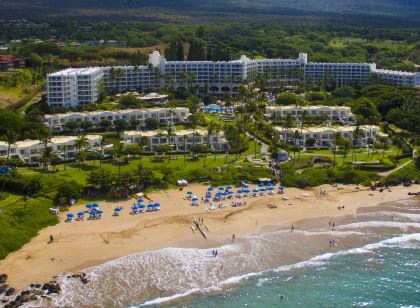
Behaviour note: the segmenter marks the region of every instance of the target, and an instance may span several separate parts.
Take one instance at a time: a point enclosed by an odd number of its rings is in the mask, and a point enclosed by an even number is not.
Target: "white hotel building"
[[[103,69],[97,67],[95,68],[79,68],[81,69],[71,68],[67,69],[47,75],[47,98],[49,106],[60,107],[74,107],[83,104],[94,102],[99,98],[99,86],[104,74]]]
[[[342,138],[348,139],[352,145],[362,147],[372,143],[380,136],[388,136],[380,132],[380,128],[376,126],[363,125],[359,127],[359,136],[355,142],[354,137],[356,126],[328,127],[322,127],[294,128],[285,129],[277,126],[275,129],[279,134],[280,137],[283,141],[286,137],[286,140],[293,142],[294,134],[297,131],[302,137],[296,140],[296,144],[304,148],[307,140],[311,138],[316,140],[315,148],[316,147],[324,149],[329,148],[334,145],[334,134],[338,132],[340,133]]]
[[[329,81],[339,85],[368,85],[371,77],[376,76],[385,83],[397,86],[403,85],[420,86],[420,73],[415,73],[380,70],[376,69],[376,65],[368,63],[314,63],[308,62],[306,53],[300,53],[297,59],[250,59],[245,56],[233,61],[168,61],[158,51],[154,51],[149,57],[149,65],[143,66],[98,67],[94,68],[68,69],[47,75],[48,104],[52,106],[70,107],[96,101],[98,94],[98,84],[102,79],[107,89],[114,92],[131,91],[146,91],[159,89],[163,87],[174,88],[182,88],[197,86],[203,91],[208,91],[212,93],[236,93],[240,85],[251,83],[256,76],[263,75],[270,81],[281,81],[287,83],[298,81],[309,83],[317,83],[321,81]],[[189,78],[185,77],[187,72]]]
[[[173,152],[179,152],[190,151],[195,145],[208,144],[212,151],[223,151],[229,149],[229,145],[222,132],[210,134],[209,136],[206,130],[198,129],[194,130],[190,129],[184,130],[174,131],[173,135],[169,136],[166,131],[125,131],[123,134],[124,144],[138,144],[143,136],[147,138],[148,142],[144,150],[147,152],[155,152],[160,145],[171,145]]]
[[[45,146],[40,140],[22,140],[24,141],[19,141],[11,145],[10,152],[10,158],[18,158],[23,162],[31,164],[36,163],[42,155],[42,152]],[[77,136],[58,136],[51,139],[47,146],[51,148],[53,152],[57,153],[58,157],[68,160],[74,157],[80,149],[76,148],[75,143],[77,139]],[[86,150],[98,150],[101,148],[102,136],[98,135],[86,135],[87,141],[89,145],[83,148]],[[0,141],[0,157],[5,158],[7,157],[8,145],[5,141]]]
[[[285,117],[289,114],[296,120],[302,120],[302,116],[306,111],[306,116],[325,116],[328,121],[333,122],[339,122],[345,125],[354,124],[355,120],[355,115],[351,112],[351,108],[346,106],[331,106],[316,105],[312,106],[267,106],[266,109],[265,116],[273,121],[280,120]]]
[[[177,107],[173,108],[158,108],[136,109],[113,110],[105,111],[97,110],[99,111],[85,112],[70,112],[66,113],[45,115],[43,121],[44,124],[54,131],[60,131],[64,129],[66,124],[71,121],[80,122],[85,121],[89,121],[96,127],[100,126],[101,120],[110,120],[111,122],[115,120],[122,119],[129,121],[135,119],[139,121],[140,125],[144,125],[146,120],[149,118],[153,118],[157,120],[159,124],[167,124],[171,123],[175,124],[179,123],[186,122],[190,114],[189,109],[185,107]]]

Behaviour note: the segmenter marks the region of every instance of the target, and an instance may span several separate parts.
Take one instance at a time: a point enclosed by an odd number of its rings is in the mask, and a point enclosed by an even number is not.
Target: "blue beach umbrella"
[[[121,208],[117,207],[113,210],[116,212],[120,212],[121,210]]]
[[[245,183],[243,183],[242,187],[245,188],[249,188],[249,185]]]
[[[147,209],[153,208],[153,204],[148,204],[147,207]]]
[[[241,189],[237,190],[237,193],[241,193],[245,192]]]
[[[226,189],[224,187],[220,187],[219,186],[218,190],[222,191]]]
[[[96,214],[103,214],[103,211],[102,210],[98,210],[97,209]]]
[[[229,185],[225,188],[228,189],[232,189],[232,187],[233,186]]]
[[[280,186],[279,189],[280,190],[282,191],[286,189],[285,188],[284,186]]]
[[[67,216],[69,218],[73,218],[74,216],[74,214],[70,213],[68,213]]]
[[[242,191],[245,193],[249,193],[252,192],[248,189]]]
[[[78,216],[84,216],[84,212],[80,211],[82,212],[78,212],[77,215]]]
[[[213,187],[210,187],[206,190],[211,191],[215,190],[214,189]]]
[[[193,201],[198,201],[198,198],[197,197],[193,197],[192,200]]]
[[[228,190],[227,194],[230,195],[234,193],[235,192],[229,191]]]
[[[270,182],[269,183],[268,182],[266,186],[269,186],[270,187],[274,185]]]
[[[86,208],[90,209],[94,206],[92,204],[88,204],[87,203]]]
[[[259,182],[258,185],[259,187],[263,187],[265,185],[261,182]]]
[[[274,187],[270,186],[272,187],[268,187],[268,190],[272,191],[273,189],[274,191]]]
[[[189,190],[186,194],[190,195],[194,194],[190,191]]]
[[[266,188],[261,188],[260,191],[265,192],[266,190]]]
[[[144,202],[144,199],[143,198],[139,198],[138,197],[137,202],[142,203],[140,202]]]
[[[217,197],[221,197],[223,195],[220,193],[216,193],[215,197],[216,196]]]
[[[145,209],[143,208],[147,207],[143,204],[141,204],[140,207],[141,209]]]
[[[160,203],[155,203],[154,206],[155,208],[159,208],[160,207]]]
[[[259,189],[255,188],[251,191],[253,191],[255,193],[259,191]]]
[[[95,203],[91,205],[93,205],[93,207],[99,207],[100,205],[96,203]]]

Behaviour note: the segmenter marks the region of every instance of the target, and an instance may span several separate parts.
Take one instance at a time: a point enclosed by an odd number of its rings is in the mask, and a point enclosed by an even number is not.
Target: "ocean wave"
[[[377,215],[384,216],[396,216],[410,219],[411,220],[420,221],[420,214],[406,213],[402,212],[378,211],[379,212],[375,212],[361,213],[356,216],[379,216]]]
[[[405,222],[383,221],[366,221],[364,222],[358,222],[347,224],[336,226],[335,229],[342,230],[342,229],[357,228],[367,228],[372,227],[376,228],[380,227],[397,228],[402,229],[400,230],[407,231],[409,227],[414,228],[420,228],[420,223],[409,222]]]

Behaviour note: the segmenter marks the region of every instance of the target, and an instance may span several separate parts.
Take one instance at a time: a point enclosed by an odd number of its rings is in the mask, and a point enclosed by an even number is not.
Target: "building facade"
[[[55,107],[75,107],[79,105],[94,102],[99,98],[100,87],[104,74],[103,69],[98,67],[94,68],[68,69],[47,75],[47,100],[49,105]]]
[[[123,134],[124,144],[139,144],[142,138],[146,138],[147,140],[144,151],[147,152],[155,152],[160,145],[168,145],[172,147],[172,151],[177,152],[182,152],[189,151],[196,145],[208,144],[211,151],[222,151],[227,150],[229,146],[222,132],[212,134],[208,135],[207,131],[199,129],[195,130],[189,129],[191,130],[182,130],[176,131],[169,137],[166,131],[125,131]]]
[[[73,121],[78,122],[87,121],[91,122],[94,126],[99,127],[102,120],[107,120],[112,121],[121,119],[129,121],[135,119],[139,121],[143,126],[148,118],[153,118],[157,120],[159,124],[174,124],[186,122],[190,114],[189,109],[185,107],[176,107],[174,108],[158,108],[136,109],[113,110],[107,111],[77,112],[71,112],[58,114],[44,115],[43,123],[53,131],[58,131],[65,130],[66,123]]]
[[[318,105],[316,106],[267,106],[266,109],[265,116],[275,122],[284,118],[289,114],[296,120],[302,120],[303,113],[307,116],[324,116],[327,121],[331,122],[338,122],[344,125],[353,124],[355,123],[355,115],[351,112],[351,108],[346,106],[326,106]]]
[[[7,71],[11,70],[15,68],[21,68],[25,67],[25,60],[24,60],[21,58],[11,55],[5,54],[7,55],[0,55],[0,71]]]
[[[37,163],[43,152],[45,145],[39,140],[22,140],[24,141],[19,141],[11,145],[10,150],[10,158],[17,158],[26,163],[32,164]],[[60,158],[67,160],[73,159],[80,149],[76,147],[77,136],[58,136],[51,139],[47,146],[51,148],[54,153]],[[101,144],[102,142],[102,136],[98,135],[86,135],[88,145],[82,148],[85,150],[98,150],[102,148]],[[8,146],[7,142],[0,141],[0,157],[7,158]]]
[[[275,127],[275,129],[278,133],[281,140],[285,139],[290,142],[296,141],[296,145],[303,147],[307,146],[307,139],[315,139],[315,143],[314,147],[325,149],[334,146],[334,136],[337,132],[340,133],[341,137],[349,140],[352,146],[364,147],[365,146],[371,144],[380,136],[388,136],[380,132],[380,128],[377,126],[362,125],[364,126],[359,126],[359,132],[357,138],[355,138],[356,126],[330,127],[314,127],[299,129],[301,128],[293,128],[285,129],[281,127]],[[296,131],[299,133],[300,137],[295,139],[294,135]]]
[[[326,63],[308,62],[307,53],[300,53],[297,59],[250,59],[245,56],[233,61],[168,61],[157,50],[149,55],[149,66],[125,66],[79,69],[69,69],[48,75],[48,103],[53,106],[73,106],[97,100],[96,84],[102,79],[106,88],[111,92],[134,91],[146,91],[164,88],[178,89],[183,88],[193,88],[202,93],[236,93],[241,85],[251,84],[259,76],[263,76],[268,88],[280,87],[280,83],[289,84],[300,82],[315,84],[329,84],[338,86],[355,85],[368,85],[372,77],[395,86],[407,85],[414,86],[420,86],[420,73],[415,73],[381,70],[377,69],[375,64],[365,63]],[[90,77],[83,77],[83,81],[87,80],[91,81],[87,85],[78,83],[76,76],[92,76]],[[77,95],[80,89],[84,95]]]

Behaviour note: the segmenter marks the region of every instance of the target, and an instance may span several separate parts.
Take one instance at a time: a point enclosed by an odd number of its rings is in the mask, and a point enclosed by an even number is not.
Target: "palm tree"
[[[168,140],[168,144],[170,145],[170,141],[171,137],[175,136],[175,130],[173,126],[169,125],[166,128],[166,132]],[[176,141],[176,137],[175,140],[175,144],[174,142],[175,149],[177,148]],[[168,155],[170,161],[171,158],[171,157],[172,156]]]
[[[114,79],[118,80],[117,81],[117,88],[119,92],[120,90],[120,78],[124,77],[124,71],[120,68],[116,68],[114,71]]]
[[[63,163],[63,170],[66,170],[66,166],[67,154],[67,146],[65,143],[62,147],[62,150],[64,154]]]
[[[341,132],[335,132],[333,135],[333,140],[334,146],[333,150],[334,160],[334,165],[336,162],[336,151],[338,145],[339,145],[341,138],[342,140]]]
[[[142,162],[142,156],[144,149],[149,142],[149,139],[147,137],[143,136],[141,136],[138,143],[140,147],[140,153],[139,157],[140,161],[139,163],[141,166]]]
[[[352,156],[352,160],[355,161],[356,161],[356,154],[355,150],[357,143],[357,142],[359,138],[361,133],[359,125],[356,125],[356,126],[353,132],[353,141],[352,147],[353,145]]]
[[[79,156],[80,158],[80,153],[85,147],[89,146],[89,141],[85,134],[80,134],[74,142],[74,146],[76,147],[77,151],[77,156]],[[79,160],[79,171],[81,167]]]
[[[7,130],[5,135],[4,136],[5,139],[8,145],[6,162],[6,166],[8,166],[10,155],[11,147],[17,140],[17,132],[14,130]],[[2,195],[4,190],[5,182],[7,181],[3,181],[2,190],[0,194],[0,198]]]
[[[293,165],[295,161],[296,147],[296,141],[300,139],[301,137],[301,135],[298,130],[295,130],[293,134],[293,153],[294,151],[293,156]]]

